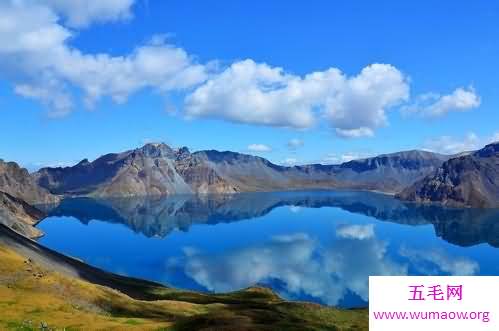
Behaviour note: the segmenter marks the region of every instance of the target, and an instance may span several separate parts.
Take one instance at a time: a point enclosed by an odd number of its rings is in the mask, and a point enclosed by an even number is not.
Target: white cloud
[[[341,137],[346,138],[355,138],[366,137],[370,137],[374,136],[374,132],[371,128],[365,127],[358,127],[360,128],[352,129],[344,129],[336,128],[336,134]]]
[[[87,106],[91,106],[102,97],[110,97],[116,102],[125,102],[129,95],[145,88],[151,88],[164,93],[169,91],[187,88],[204,81],[207,76],[206,67],[197,63],[182,49],[165,43],[163,39],[154,38],[150,43],[138,47],[130,54],[123,56],[112,56],[108,54],[86,54],[70,46],[69,39],[73,36],[73,32],[60,24],[60,18],[54,8],[61,9],[57,6],[78,7],[80,2],[64,5],[55,3],[11,0],[0,4],[0,72],[13,83],[18,94],[41,101],[50,107],[55,114],[61,115],[70,111],[72,107],[75,89],[80,90]],[[89,15],[88,20],[104,16]],[[111,1],[108,5],[123,3],[119,1]],[[123,15],[118,10],[116,15]]]
[[[372,136],[376,128],[386,125],[387,121],[386,116],[386,112],[389,108],[409,99],[409,85],[406,77],[397,69],[391,65],[383,64],[374,64],[364,68],[359,75],[349,78],[344,77],[343,87],[337,89],[334,94],[329,95],[326,100],[326,113],[331,125],[339,136],[343,137],[356,138],[364,136]]]
[[[343,154],[338,154],[332,153],[323,158],[320,163],[325,164],[339,164],[347,162],[358,159],[362,159],[371,156],[371,154],[366,153],[352,152],[348,152]]]
[[[295,158],[288,158],[284,159],[281,163],[282,165],[287,166],[293,166],[298,164],[298,160]]]
[[[479,137],[476,133],[470,132],[463,137],[442,136],[424,142],[423,149],[444,154],[456,154],[458,153],[472,151],[480,149],[489,143],[499,141],[499,132],[494,132],[491,136],[487,137]]]
[[[451,94],[441,96],[441,95],[433,93],[429,93],[419,96],[414,104],[406,106],[403,110],[408,113],[419,113],[425,116],[438,117],[454,111],[462,112],[471,110],[480,106],[481,100],[477,94],[473,87],[466,88],[460,87],[454,90]]]
[[[24,84],[20,84],[14,87],[15,93],[24,97],[29,98],[36,99],[40,101],[47,106],[50,110],[49,115],[52,117],[58,117],[63,116],[70,112],[73,107],[73,103],[69,95],[63,91],[58,91],[58,85],[56,82],[54,87],[49,85],[45,87],[41,86],[35,86]]]
[[[427,141],[424,146],[424,149],[444,154],[456,154],[462,152],[475,150],[480,147],[480,140],[475,133],[470,132],[463,138],[456,139],[456,138],[449,136],[443,136]]]
[[[337,226],[336,233],[337,237],[362,240],[367,239],[374,237],[374,225],[372,224],[363,225],[355,224],[342,224]]]
[[[285,126],[297,128],[306,128],[312,126],[315,121],[309,100],[304,100],[301,89],[301,79],[287,74],[280,68],[273,68],[265,64],[258,64],[251,60],[246,60],[233,64],[221,73],[215,76],[194,91],[186,100],[186,111],[188,116],[193,117],[212,116],[235,122],[276,126]],[[296,88],[287,88],[292,85]]]
[[[304,144],[303,140],[296,138],[292,138],[294,139],[289,140],[287,144],[287,147],[291,150],[296,150],[304,146]]]
[[[70,0],[46,0],[41,2],[49,6],[54,10],[66,18],[66,22],[68,26],[81,28],[89,25],[94,22],[99,22],[114,21],[131,18],[131,8],[135,0]]]
[[[295,128],[299,129],[310,128],[316,124],[320,115],[341,136],[357,137],[373,135],[375,129],[386,124],[386,112],[390,107],[408,99],[409,87],[405,76],[393,66],[385,64],[373,64],[363,69],[357,76],[348,77],[335,67],[324,71],[311,73],[302,77],[285,72],[282,68],[272,67],[263,63],[256,63],[252,60],[244,60],[233,64],[219,74],[212,77],[186,98],[186,112],[188,117],[211,117],[224,119],[232,122]]]
[[[390,109],[409,100],[409,82],[407,77],[391,64],[373,64],[365,67],[358,74],[349,76],[335,67],[298,76],[281,68],[255,62],[250,59],[236,62],[225,68],[217,69],[212,62],[201,64],[183,49],[167,43],[164,35],[153,36],[149,42],[138,46],[132,52],[119,56],[102,53],[86,53],[71,45],[71,39],[76,36],[74,28],[83,28],[95,23],[131,19],[134,0],[70,0],[7,0],[0,3],[0,75],[13,84],[16,94],[42,102],[54,117],[65,115],[81,102],[91,109],[100,99],[108,97],[118,103],[126,102],[130,95],[144,89],[151,89],[162,94],[180,90],[185,96],[185,114],[187,118],[208,117],[218,118],[238,123],[307,129],[325,123],[340,137],[347,138],[369,137],[388,123],[387,114]],[[456,89],[452,94],[442,96],[430,94],[423,96],[415,104],[404,108],[436,116],[452,111],[463,111],[480,106],[480,99],[472,87]],[[288,144],[289,149],[294,150],[304,145],[300,139],[293,139]]]
[[[272,148],[264,144],[250,144],[247,148],[249,151],[254,152],[271,152],[272,150]]]

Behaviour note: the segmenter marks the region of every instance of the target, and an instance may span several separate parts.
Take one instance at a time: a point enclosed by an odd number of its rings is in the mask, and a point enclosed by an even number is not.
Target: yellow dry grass
[[[22,257],[4,247],[0,247],[0,329],[39,329],[42,323],[53,329],[80,330],[155,330],[171,326],[175,316],[187,316],[204,311],[202,306],[190,303],[171,301],[158,301],[150,302],[135,300],[114,290],[84,282],[76,279],[72,279],[29,263]],[[120,316],[113,316],[112,311],[121,311]],[[145,318],[139,318],[134,316],[149,316]]]
[[[367,330],[367,310],[341,310],[312,304],[283,301],[270,290],[262,288],[251,288],[227,294],[204,294],[188,291],[183,291],[159,286],[151,288],[136,280],[125,280],[129,286],[133,286],[142,293],[148,294],[149,301],[138,300],[112,289],[67,276],[39,265],[8,248],[0,245],[0,330],[40,330],[40,326],[47,326],[46,330],[212,330]]]

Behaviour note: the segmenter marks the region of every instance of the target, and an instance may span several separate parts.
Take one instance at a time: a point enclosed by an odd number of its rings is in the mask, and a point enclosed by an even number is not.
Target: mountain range
[[[31,175],[38,185],[55,195],[74,196],[115,197],[184,194],[227,193],[311,189],[355,189],[376,190],[389,193],[396,193],[436,170],[449,156],[423,151],[411,151],[382,155],[376,157],[352,161],[338,165],[327,165],[317,164],[289,167],[274,164],[264,158],[227,151],[223,152],[212,150],[191,153],[187,148],[173,149],[164,144],[148,144],[143,147],[125,152],[105,155],[91,162],[86,159],[71,167],[43,168]]]
[[[315,164],[289,167],[275,164],[261,157],[226,151],[222,152],[213,150],[191,152],[186,147],[174,149],[164,144],[147,144],[140,148],[118,153],[107,154],[92,161],[85,159],[71,167],[47,167],[31,174],[13,162],[0,161],[0,207],[3,211],[0,215],[0,222],[12,226],[15,219],[21,220],[17,226],[18,231],[30,237],[41,236],[33,226],[43,213],[30,205],[58,203],[63,197],[91,197],[98,198],[159,196],[205,194],[222,194],[313,189],[350,189],[379,191],[391,194],[402,200],[426,203],[439,203],[452,207],[499,207],[499,142],[485,146],[482,150],[453,156],[415,150],[381,155],[334,165]]]

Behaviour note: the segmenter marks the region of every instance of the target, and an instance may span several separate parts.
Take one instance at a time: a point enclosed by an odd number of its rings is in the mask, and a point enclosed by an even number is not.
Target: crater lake
[[[348,308],[366,307],[368,303],[368,276],[373,275],[499,275],[499,209],[456,209],[406,203],[387,195],[369,192],[345,191],[313,191],[306,192],[249,193],[243,194],[101,199],[84,198],[66,199],[56,206],[42,206],[49,215],[37,226],[46,234],[38,242],[52,249],[108,271],[154,281],[177,288],[211,292],[229,292],[255,285],[270,287],[285,299],[307,301]]]

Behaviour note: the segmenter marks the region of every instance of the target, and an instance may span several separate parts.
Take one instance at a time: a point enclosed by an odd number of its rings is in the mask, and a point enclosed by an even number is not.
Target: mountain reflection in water
[[[498,274],[496,263],[499,251],[499,216],[499,210],[451,209],[436,206],[407,204],[382,194],[350,191],[330,192],[316,192],[254,193],[229,195],[179,196],[164,198],[68,199],[56,206],[46,206],[50,217],[39,225],[47,235],[40,240],[45,245],[109,270],[163,282],[173,286],[224,293],[256,284],[269,286],[288,299],[313,301],[346,307],[365,306],[368,299],[368,275],[446,274],[455,275]],[[115,226],[120,224],[132,229],[134,233]]]

